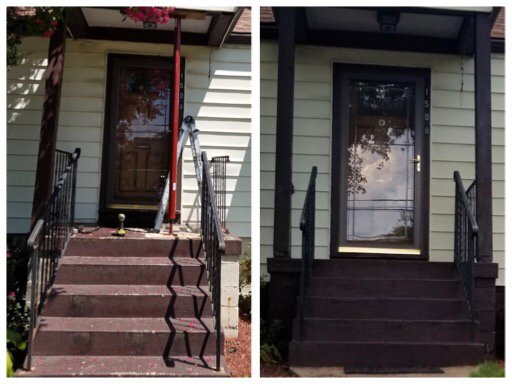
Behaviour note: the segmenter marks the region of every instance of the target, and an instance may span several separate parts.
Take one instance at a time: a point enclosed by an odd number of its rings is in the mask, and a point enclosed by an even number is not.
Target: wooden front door
[[[172,80],[172,58],[123,55],[109,55],[107,102],[106,108],[102,187],[102,205],[99,216],[109,221],[121,211],[127,214],[127,222],[131,225],[148,226],[154,218],[168,171],[170,155],[169,134],[169,123],[172,116],[171,100]]]
[[[430,119],[425,113],[425,76],[402,73],[398,70],[387,72],[349,69],[335,72],[339,89],[335,92],[334,107],[337,111],[334,129],[339,129],[339,163],[335,165],[339,170],[339,221],[338,253],[362,254],[380,253],[421,257],[425,233],[422,208],[426,197],[424,191],[424,174],[429,166],[423,149],[429,133],[425,128],[425,119]]]

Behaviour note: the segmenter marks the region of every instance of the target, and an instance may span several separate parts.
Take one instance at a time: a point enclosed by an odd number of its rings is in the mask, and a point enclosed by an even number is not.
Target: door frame
[[[110,129],[111,125],[112,113],[115,109],[115,102],[114,98],[117,92],[113,89],[114,81],[114,77],[115,63],[119,61],[130,64],[143,66],[153,63],[159,63],[167,67],[172,71],[173,56],[149,55],[114,53],[107,53],[107,65],[105,99],[105,109],[103,129],[103,135],[101,169],[100,199],[99,200],[98,224],[108,226],[114,226],[118,224],[117,215],[122,212],[126,214],[126,219],[125,224],[128,226],[137,226],[152,227],[156,218],[157,206],[154,210],[142,209],[124,209],[107,207],[108,184],[109,182],[108,172],[111,161],[113,161],[112,154],[109,150],[111,144],[114,137],[114,130]],[[180,75],[181,81],[180,87],[179,124],[183,119],[184,108],[185,76],[185,57],[181,57],[181,71]],[[178,165],[177,202],[177,207],[181,207],[181,185],[182,163],[181,160]],[[170,76],[171,80],[170,89],[173,90],[173,76]],[[173,109],[171,108],[170,122],[172,120],[172,115]]]
[[[429,231],[430,181],[430,99],[431,95],[430,84],[431,69],[427,68],[420,68],[357,64],[349,64],[333,63],[333,79],[331,160],[331,188],[330,247],[330,258],[336,258],[354,255],[338,253],[341,242],[341,217],[343,210],[341,205],[342,197],[346,192],[342,185],[343,164],[342,157],[343,136],[344,118],[341,112],[345,97],[344,80],[348,74],[355,74],[359,73],[374,76],[378,74],[381,79],[396,79],[401,76],[419,78],[423,81],[423,125],[421,141],[421,165],[422,169],[420,179],[421,201],[418,208],[420,216],[418,222],[422,223],[418,230],[420,255],[399,255],[399,259],[429,259]],[[358,254],[358,257],[375,256],[372,254]],[[396,257],[395,255],[383,255],[379,257]]]

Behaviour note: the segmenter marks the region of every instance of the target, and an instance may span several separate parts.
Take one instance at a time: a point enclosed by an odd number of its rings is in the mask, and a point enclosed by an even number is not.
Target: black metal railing
[[[303,335],[305,298],[307,293],[307,287],[314,259],[315,245],[315,209],[316,201],[315,197],[316,193],[317,166],[313,166],[311,173],[309,183],[303,208],[300,221],[300,229],[302,232],[302,251],[300,275],[299,309],[299,334],[301,339]]]
[[[215,321],[216,345],[216,370],[220,370],[221,344],[221,257],[224,252],[225,248],[224,238],[215,199],[214,190],[211,176],[209,172],[208,158],[205,151],[201,153],[202,162],[201,210],[201,234],[206,263],[206,268],[209,287],[211,294],[213,316]]]
[[[229,156],[218,156],[216,157],[212,157],[211,161],[211,165],[212,169],[211,172],[215,198],[217,207],[219,214],[220,223],[225,230],[226,228],[226,197],[227,193],[226,188],[226,171],[227,163],[229,163]]]
[[[474,181],[466,191],[464,187],[458,170],[454,172],[455,190],[455,214],[454,237],[454,259],[465,293],[472,319],[474,316],[473,305],[474,299],[473,295],[474,289],[474,265],[478,260],[477,240],[478,234],[478,226],[476,220],[475,209],[476,185]]]
[[[29,333],[27,345],[27,353],[26,368],[31,370],[32,350],[32,345],[42,308],[54,280],[62,254],[72,233],[74,217],[77,163],[81,152],[78,147],[73,153],[58,151],[58,162],[56,166],[60,171],[54,190],[41,215],[36,222],[27,242],[27,248],[31,253],[29,261],[29,281],[30,287],[26,290],[30,295],[27,301],[30,305]],[[68,159],[65,167],[60,166],[66,157]]]

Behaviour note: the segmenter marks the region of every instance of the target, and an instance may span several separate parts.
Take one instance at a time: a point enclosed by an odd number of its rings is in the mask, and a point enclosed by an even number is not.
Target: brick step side
[[[179,377],[183,376],[202,377],[229,377],[224,357],[221,358],[221,371],[214,371],[216,360],[215,355],[206,355],[201,358],[192,358],[188,356],[170,356],[167,360],[160,356],[69,356],[58,355],[54,356],[34,356],[33,361],[33,371],[27,371],[17,370],[17,376],[22,377]]]
[[[162,356],[162,354],[188,356],[215,355],[215,335],[213,325],[213,319],[191,319],[135,318],[90,318],[42,317],[33,351],[34,355],[64,355],[77,356],[81,355],[96,356]]]
[[[297,342],[293,341],[290,345],[289,358],[291,366],[309,366],[313,367],[347,365],[367,367],[432,367],[466,365],[478,364],[483,361],[485,350],[484,345],[471,343],[410,343],[398,342],[394,343],[384,342],[379,343],[375,342]]]
[[[313,267],[313,277],[357,278],[401,279],[458,279],[456,268],[453,263],[415,261],[397,260],[347,259],[332,259],[328,260],[315,260]]]
[[[207,285],[207,280],[203,259],[183,258],[178,257],[170,259],[165,257],[100,257],[82,256],[78,257],[64,256],[56,278],[55,284],[98,284],[103,285],[107,284],[154,285]]]
[[[317,319],[305,318],[304,323],[304,333],[302,339],[299,339],[299,323],[297,318],[294,322],[294,340],[315,341],[380,342],[464,342],[472,340],[475,323],[465,320],[450,321],[404,320],[371,320]]]
[[[207,317],[212,315],[211,306],[208,294],[208,287],[183,286],[133,285],[54,285],[43,310],[43,315],[51,317],[160,317],[175,317],[179,318],[198,317]]]
[[[391,298],[356,298],[312,297],[310,296],[306,298],[305,313],[307,317],[312,318],[353,319],[400,319],[411,320],[415,319],[422,320],[465,320],[469,318],[469,313],[466,301],[458,299],[453,300],[437,299],[407,298],[403,299]]]
[[[334,297],[345,296],[349,297],[400,298],[414,297],[421,298],[464,298],[464,293],[458,280],[428,280],[382,279],[338,278],[323,278],[315,277],[310,280],[308,291],[308,295],[315,296]]]

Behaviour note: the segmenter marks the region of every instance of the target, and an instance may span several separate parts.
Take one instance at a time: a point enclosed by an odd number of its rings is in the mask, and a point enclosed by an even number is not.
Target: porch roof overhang
[[[494,22],[500,14],[501,7],[466,7],[462,8],[418,7],[303,7],[297,8],[295,40],[298,44],[388,50],[473,55],[474,14],[489,14]],[[279,15],[279,8],[265,9],[261,16],[261,39],[277,39],[279,32],[277,22]],[[492,46],[494,52],[504,52],[504,37],[493,35]],[[386,30],[382,16],[389,16],[391,20],[390,30]]]

